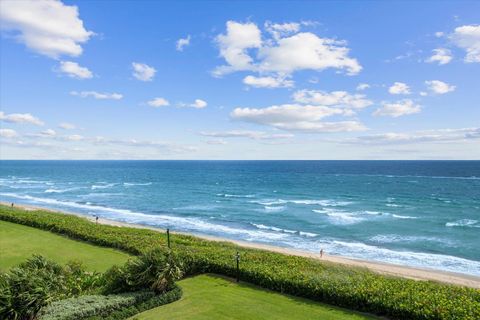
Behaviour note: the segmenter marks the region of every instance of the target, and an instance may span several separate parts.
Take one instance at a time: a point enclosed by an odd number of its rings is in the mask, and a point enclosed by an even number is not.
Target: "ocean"
[[[120,221],[159,227],[201,235],[208,235],[272,245],[317,253],[322,249],[328,254],[448,271],[480,276],[480,161],[0,161],[0,201],[42,206]]]

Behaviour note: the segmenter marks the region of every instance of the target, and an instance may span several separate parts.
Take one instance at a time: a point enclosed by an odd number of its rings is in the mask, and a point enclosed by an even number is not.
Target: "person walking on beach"
[[[12,201],[11,206],[12,207],[14,207],[14,203]]]
[[[98,223],[99,217],[97,215],[95,219],[96,223],[97,225]]]
[[[323,256],[323,247],[320,251],[320,258],[324,257]]]

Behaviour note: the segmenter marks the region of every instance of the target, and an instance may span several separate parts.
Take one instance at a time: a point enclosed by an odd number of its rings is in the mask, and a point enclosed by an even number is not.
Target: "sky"
[[[0,159],[350,159],[480,159],[480,1],[131,1],[0,0]]]

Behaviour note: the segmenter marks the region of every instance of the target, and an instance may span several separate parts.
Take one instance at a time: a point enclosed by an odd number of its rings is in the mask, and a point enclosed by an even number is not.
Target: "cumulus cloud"
[[[304,105],[294,104],[283,104],[285,105],[274,106],[263,108],[237,108],[232,111],[231,118],[235,119],[258,124],[267,125],[275,128],[289,131],[310,132],[330,132],[353,131],[359,131],[367,129],[362,124],[356,121],[324,122],[320,121],[324,118],[335,115],[340,115],[346,113],[342,109],[323,106]]]
[[[465,140],[478,139],[480,138],[480,128],[460,128],[458,129],[442,129],[418,131],[411,133],[397,133],[393,132],[370,135],[355,137],[357,138],[343,140],[344,143],[361,144],[403,144],[429,142],[448,142]]]
[[[45,130],[39,133],[40,136],[48,137],[52,137],[56,136],[57,133],[52,129],[48,129],[46,130]]]
[[[11,129],[0,129],[0,137],[7,138],[13,138],[18,136],[17,132],[15,130]]]
[[[251,22],[242,24],[234,21],[228,21],[226,25],[227,30],[225,34],[220,34],[215,38],[220,50],[220,56],[224,58],[228,65],[217,67],[213,75],[220,76],[230,72],[253,69],[253,58],[248,54],[247,49],[258,48],[262,45],[261,32],[257,25]]]
[[[425,81],[425,83],[430,91],[435,94],[439,94],[439,95],[454,91],[456,87],[457,86],[450,85],[444,82],[437,80],[432,80],[430,81]]]
[[[466,50],[466,55],[464,61],[468,63],[480,63],[480,25],[466,25],[455,28],[454,32],[450,36],[450,38],[455,45],[460,48]]]
[[[94,91],[83,91],[79,92],[75,91],[71,91],[70,94],[74,96],[82,97],[83,98],[92,97],[96,99],[105,100],[107,99],[112,100],[119,100],[123,98],[123,95],[118,93],[101,93]]]
[[[155,75],[156,71],[156,69],[148,65],[143,63],[133,62],[132,64],[133,72],[133,76],[137,79],[141,81],[152,81]]]
[[[188,105],[193,108],[200,109],[205,108],[207,106],[207,102],[203,100],[199,99],[195,99],[195,100],[192,104]]]
[[[266,24],[266,30],[274,36],[262,41],[262,32],[253,22],[243,23],[228,20],[226,33],[217,36],[216,41],[220,49],[220,56],[225,59],[227,64],[216,68],[212,74],[218,76],[237,71],[253,71],[265,73],[274,73],[285,76],[297,71],[309,69],[319,71],[330,68],[342,70],[351,75],[359,73],[362,68],[357,60],[349,57],[349,49],[344,41],[327,38],[322,38],[310,32],[298,32],[300,28],[299,24],[292,23],[284,24]]]
[[[236,130],[235,130],[230,131],[218,132],[200,132],[200,135],[209,137],[224,138],[247,138],[255,140],[263,140],[284,139],[291,138],[295,135],[289,134],[284,134],[268,133],[261,131]]]
[[[274,77],[270,76],[260,77],[249,75],[250,76],[246,76],[243,80],[243,83],[250,86],[258,88],[284,88],[293,87],[294,85],[294,81],[287,79],[284,77]]]
[[[76,126],[73,124],[65,122],[59,124],[59,127],[65,130],[71,130],[76,129]]]
[[[453,58],[451,51],[448,49],[442,48],[438,48],[433,50],[432,49],[433,55],[426,60],[426,62],[431,63],[437,63],[440,65],[444,65],[449,63]]]
[[[147,102],[148,105],[154,107],[159,107],[168,106],[170,105],[169,101],[164,98],[160,97],[157,97]]]
[[[308,104],[320,105],[327,106],[339,106],[348,107],[356,109],[364,108],[373,104],[372,101],[367,99],[365,95],[361,94],[350,94],[345,91],[336,91],[330,92],[310,90],[299,90],[294,93],[293,98],[296,102]]]
[[[366,83],[360,83],[356,88],[357,91],[362,91],[367,89],[370,88],[370,85]]]
[[[264,23],[265,29],[265,30],[271,34],[273,38],[278,40],[279,39],[288,35],[299,32],[300,30],[300,23],[295,22],[285,23],[273,23],[269,21],[268,21]]]
[[[398,117],[411,114],[419,113],[421,110],[421,105],[415,104],[412,100],[408,99],[404,99],[393,103],[388,102],[384,102],[381,108],[378,109],[372,114],[376,116],[381,116]]]
[[[183,51],[185,47],[190,45],[191,36],[189,35],[185,38],[181,38],[177,40],[176,45],[176,50],[179,51]]]
[[[388,90],[390,94],[398,95],[401,94],[407,95],[411,93],[410,90],[409,86],[407,84],[400,82],[395,82],[390,88],[389,86],[389,90]]]
[[[65,74],[70,77],[78,79],[88,79],[93,77],[92,73],[88,68],[80,66],[78,63],[70,61],[61,61],[59,66],[58,71]]]
[[[83,22],[79,17],[78,7],[74,6],[68,6],[57,0],[23,0],[21,1],[0,1],[0,25],[3,30],[12,31],[16,39],[20,42],[24,44],[30,49],[40,54],[53,58],[57,58],[63,55],[73,56],[75,57],[81,55],[82,51],[81,44],[87,42],[94,33],[85,29]]]
[[[19,114],[21,113],[5,114],[4,112],[0,112],[0,120],[7,122],[14,123],[24,123],[42,126],[44,125],[43,121],[35,117],[29,113]]]

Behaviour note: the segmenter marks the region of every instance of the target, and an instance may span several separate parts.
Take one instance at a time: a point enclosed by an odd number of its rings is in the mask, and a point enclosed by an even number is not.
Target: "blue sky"
[[[233,1],[21,1],[3,0],[1,4],[0,91],[0,158],[5,159],[480,159],[480,3],[456,1],[369,1],[307,1]]]

